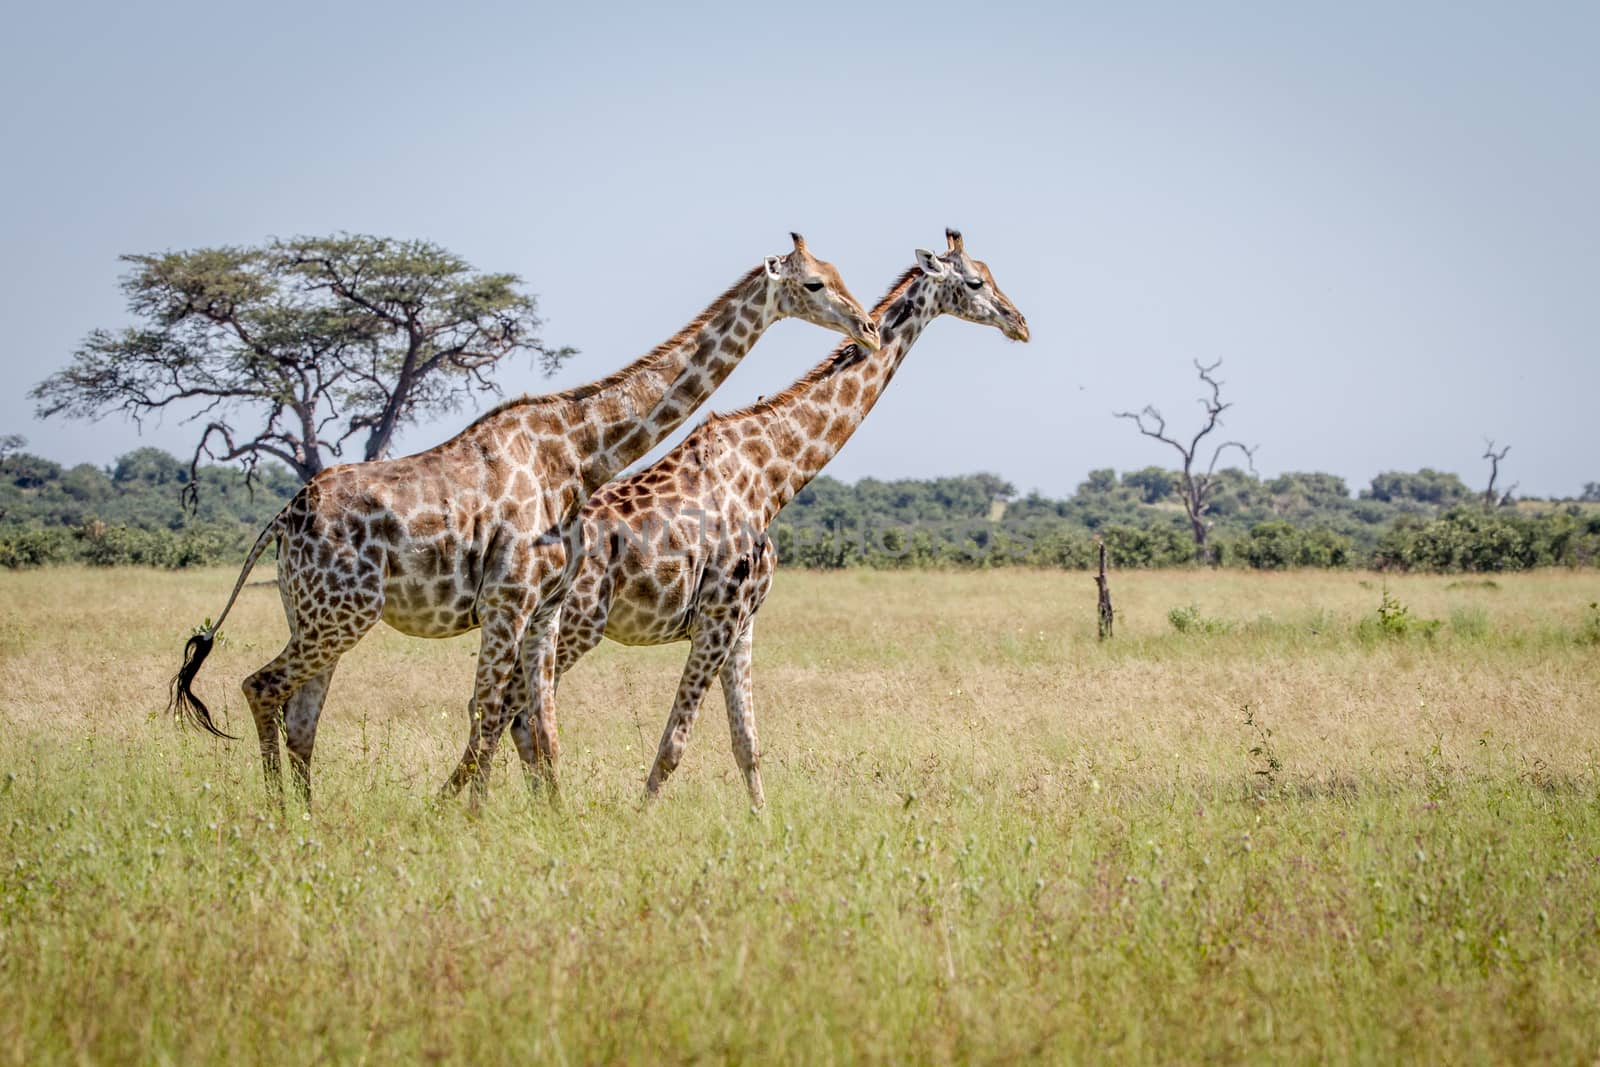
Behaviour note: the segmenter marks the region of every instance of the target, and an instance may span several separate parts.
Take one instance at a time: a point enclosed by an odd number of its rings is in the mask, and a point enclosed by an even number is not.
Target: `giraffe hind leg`
[[[316,725],[332,671],[340,656],[357,642],[362,632],[343,631],[322,641],[305,634],[294,634],[280,655],[245,680],[242,687],[249,703],[260,740],[264,773],[269,791],[281,805],[283,785],[278,739],[280,727],[286,731],[291,759],[303,797],[310,797],[308,772]],[[310,684],[313,691],[301,698],[301,690]],[[290,731],[291,720],[296,728]]]
[[[681,677],[677,695],[646,783],[645,800],[653,799],[678,765],[686,747],[706,689],[711,681],[721,670],[731,650],[738,627],[736,620],[706,620],[697,627],[691,638],[691,649]]]
[[[311,774],[310,767],[318,723],[336,663],[306,681],[289,699],[284,707],[283,724],[293,778],[303,801],[309,807],[311,800]]]
[[[753,810],[764,808],[764,793],[759,770],[759,749],[754,712],[752,679],[753,619],[745,625],[720,673],[729,721],[731,739],[735,758],[745,779]]]

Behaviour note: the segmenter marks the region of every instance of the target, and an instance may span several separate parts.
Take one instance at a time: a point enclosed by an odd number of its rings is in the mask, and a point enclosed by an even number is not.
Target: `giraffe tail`
[[[233,740],[239,739],[217,727],[208,707],[193,693],[192,686],[193,680],[214,646],[216,636],[254,566],[270,541],[280,530],[285,512],[281,511],[267,525],[248,554],[232,593],[216,621],[193,635],[185,646],[183,663],[170,685],[169,710],[179,722],[197,726],[217,737]]]

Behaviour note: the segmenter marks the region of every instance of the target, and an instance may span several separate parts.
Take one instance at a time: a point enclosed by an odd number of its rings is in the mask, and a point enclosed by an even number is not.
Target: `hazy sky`
[[[1600,5],[1523,3],[805,4],[208,4],[14,5],[0,50],[4,160],[0,175],[5,392],[0,432],[25,432],[34,450],[60,460],[103,462],[143,442],[184,452],[193,427],[34,421],[25,389],[63,363],[90,328],[124,325],[117,255],[344,230],[433,239],[485,269],[517,271],[540,297],[549,339],[584,351],[551,383],[523,363],[500,374],[508,394],[602,376],[669,335],[797,228],[869,305],[922,247],[941,248],[943,227],[957,226],[1031,322],[1029,346],[953,318],[935,323],[830,474],[847,479],[995,471],[1025,489],[1068,494],[1091,468],[1170,464],[1174,456],[1109,415],[1153,400],[1183,428],[1199,414],[1191,359],[1224,360],[1229,434],[1260,445],[1259,471],[1330,470],[1363,487],[1380,470],[1440,466],[1480,483],[1484,434],[1513,445],[1503,473],[1527,494],[1573,494],[1600,473],[1593,421],[1600,394]],[[778,389],[829,351],[834,335],[790,321],[773,329],[711,402],[725,409]],[[466,423],[468,412],[405,432],[402,452],[433,445]]]

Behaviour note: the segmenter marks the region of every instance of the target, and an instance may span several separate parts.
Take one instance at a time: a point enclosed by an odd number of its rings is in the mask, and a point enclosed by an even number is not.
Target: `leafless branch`
[[[1254,456],[1260,445],[1248,446],[1236,440],[1223,441],[1214,450],[1209,463],[1203,470],[1197,470],[1195,461],[1203,440],[1222,424],[1221,416],[1232,404],[1222,400],[1221,388],[1224,383],[1214,375],[1221,363],[1220,359],[1208,365],[1195,360],[1194,365],[1200,379],[1209,390],[1209,395],[1198,399],[1205,411],[1205,419],[1186,444],[1167,434],[1167,422],[1153,405],[1147,405],[1139,412],[1114,412],[1114,417],[1131,420],[1143,435],[1162,442],[1173,448],[1181,457],[1181,498],[1196,544],[1196,556],[1201,562],[1210,559],[1206,542],[1209,523],[1206,517],[1217,485],[1216,468],[1223,451],[1233,447],[1243,453],[1250,473],[1255,476]]]
[[[1498,504],[1504,505],[1510,502],[1511,492],[1515,489],[1515,485],[1504,494],[1504,499],[1497,497],[1495,487],[1501,462],[1509,452],[1511,446],[1507,445],[1496,451],[1494,439],[1485,437],[1485,451],[1482,458],[1490,460],[1491,470],[1489,480],[1484,495],[1485,508],[1491,510]]]

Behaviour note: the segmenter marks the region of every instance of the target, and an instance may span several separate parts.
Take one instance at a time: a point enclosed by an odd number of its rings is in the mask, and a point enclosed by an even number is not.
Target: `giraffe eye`
[[[815,292],[820,292],[824,287],[824,283],[820,281],[810,281],[803,284],[806,291]]]
[[[975,291],[981,289],[984,283],[981,279],[966,279],[966,284],[968,288]]]

